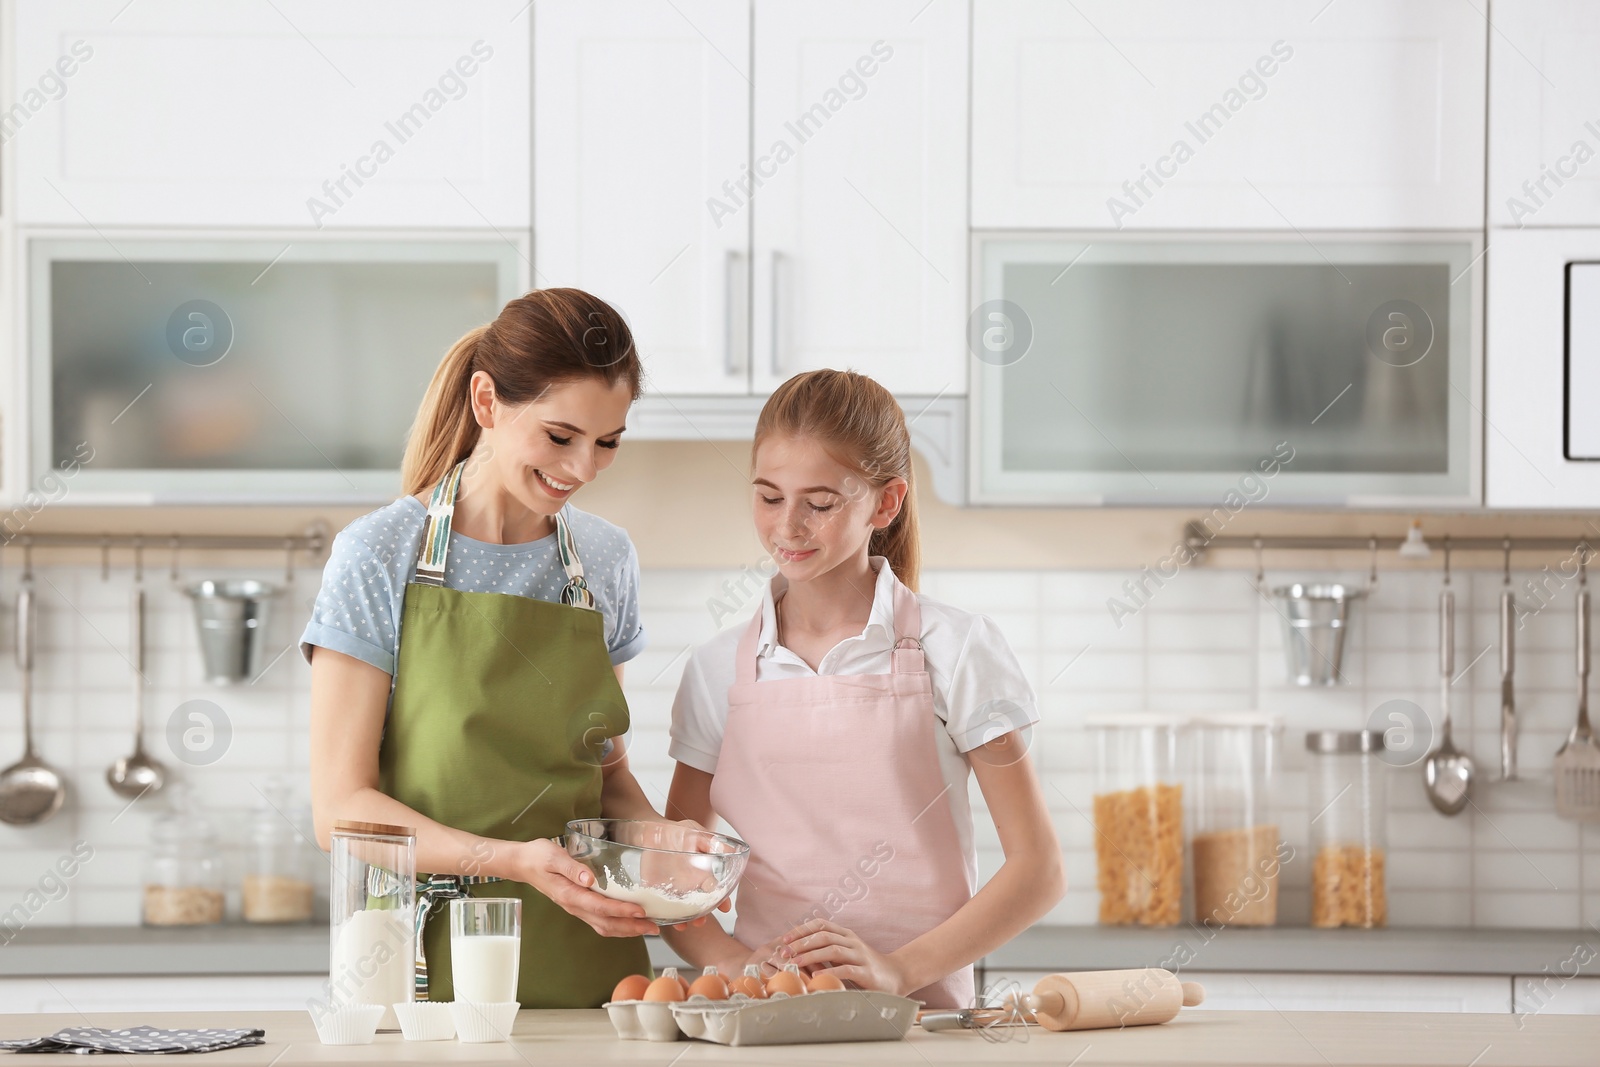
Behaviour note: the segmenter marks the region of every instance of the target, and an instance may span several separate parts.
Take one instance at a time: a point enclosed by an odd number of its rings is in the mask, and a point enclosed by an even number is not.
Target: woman
[[[325,848],[335,820],[350,819],[417,827],[417,866],[434,890],[424,938],[426,997],[451,1000],[447,907],[438,899],[460,895],[520,897],[524,905],[518,1000],[529,1007],[588,1007],[602,1004],[621,977],[649,969],[642,935],[656,930],[639,905],[608,899],[591,889],[593,878],[557,841],[570,818],[658,818],[629,769],[619,741],[630,721],[620,685],[623,663],[642,652],[637,557],[624,530],[571,507],[568,501],[614,461],[630,404],[641,394],[641,366],[625,321],[603,301],[574,289],[529,292],[456,343],[433,376],[407,444],[402,472],[405,496],[353,522],[337,536],[301,647],[312,667],[311,744],[312,798],[319,841]]]

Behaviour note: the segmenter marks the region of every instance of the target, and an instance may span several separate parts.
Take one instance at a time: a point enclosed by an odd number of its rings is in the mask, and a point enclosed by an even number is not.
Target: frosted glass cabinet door
[[[1480,390],[1479,281],[1469,266],[1482,243],[1479,236],[1316,235],[1314,245],[1297,237],[1125,237],[990,234],[977,238],[978,303],[988,325],[975,366],[974,495],[979,502],[1216,504],[1241,487],[1252,502],[1361,504],[1472,503],[1479,497]]]
[[[36,240],[31,244],[30,487],[49,487],[46,477],[76,459],[83,465],[70,476],[71,495],[173,503],[284,500],[384,500],[395,495],[404,440],[432,374],[448,348],[466,331],[492,319],[516,288],[516,252],[503,242],[391,242],[283,243],[120,241],[116,252],[97,240]]]

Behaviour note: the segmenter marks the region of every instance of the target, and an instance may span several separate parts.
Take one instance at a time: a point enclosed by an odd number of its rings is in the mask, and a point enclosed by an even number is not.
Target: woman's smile
[[[578,487],[579,483],[573,482],[564,482],[554,478],[541,470],[535,469],[536,479],[542,489],[549,495],[558,499],[565,499]]]

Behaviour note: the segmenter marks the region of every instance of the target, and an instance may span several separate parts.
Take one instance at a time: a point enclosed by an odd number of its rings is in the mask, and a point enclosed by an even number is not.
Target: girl
[[[1036,722],[1032,693],[1017,661],[991,620],[916,594],[919,552],[908,427],[897,403],[884,388],[862,375],[825,369],[793,377],[774,393],[759,416],[752,453],[752,509],[757,534],[779,570],[749,626],[731,627],[695,651],[686,668],[673,708],[670,753],[677,762],[668,810],[707,825],[722,815],[751,846],[751,860],[737,892],[737,924],[731,938],[718,924],[668,932],[669,943],[690,962],[738,975],[748,962],[772,969],[789,963],[863,987],[914,997],[936,1007],[969,1006],[973,1000],[972,962],[1008,941],[1050,909],[1065,891],[1059,845],[1020,731]],[[966,783],[971,767],[999,832],[1006,862],[976,896],[976,859]]]
[[[655,930],[638,905],[608,899],[591,889],[592,876],[556,842],[570,819],[588,817],[656,818],[615,741],[630,724],[620,684],[623,663],[643,651],[636,554],[624,530],[569,506],[572,497],[614,462],[630,405],[641,392],[641,365],[626,324],[608,304],[575,289],[550,289],[512,300],[491,324],[470,331],[446,354],[427,391],[403,456],[403,497],[351,523],[336,538],[301,649],[311,663],[311,776],[316,828],[323,848],[336,819],[416,827],[417,859],[432,907],[418,983],[430,999],[452,999],[448,922],[442,899],[460,895],[517,896],[524,904],[518,1000],[529,1007],[597,1007],[621,978],[649,967],[642,935]]]

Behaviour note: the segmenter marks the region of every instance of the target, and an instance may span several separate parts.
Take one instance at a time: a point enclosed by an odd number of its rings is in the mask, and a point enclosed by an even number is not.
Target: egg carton
[[[921,1002],[872,990],[839,990],[790,996],[781,992],[761,1001],[738,994],[723,1002],[696,996],[685,1002],[622,1001],[604,1005],[620,1038],[631,1040],[674,1041],[684,1037],[735,1046],[902,1040],[914,1024]]]

